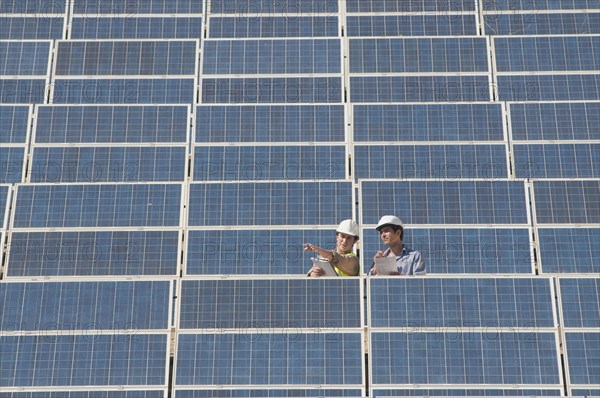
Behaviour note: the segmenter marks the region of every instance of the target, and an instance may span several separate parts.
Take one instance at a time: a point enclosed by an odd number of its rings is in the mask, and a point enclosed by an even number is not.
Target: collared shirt
[[[384,256],[389,257],[395,256],[398,272],[402,275],[420,275],[425,274],[425,263],[422,256],[420,252],[414,250],[404,245],[402,252],[397,256],[394,255],[389,248],[384,252]],[[373,276],[372,271],[374,264],[368,274]]]

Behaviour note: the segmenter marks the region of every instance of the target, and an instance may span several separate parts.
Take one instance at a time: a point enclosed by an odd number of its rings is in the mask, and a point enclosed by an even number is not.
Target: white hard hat
[[[379,231],[383,226],[388,225],[393,225],[401,227],[403,227],[403,225],[402,221],[398,217],[391,215],[385,215],[380,219],[376,228]]]
[[[352,235],[356,237],[360,236],[359,235],[359,228],[358,224],[354,221],[350,219],[346,219],[348,220],[343,220],[339,225],[336,231],[342,233]]]

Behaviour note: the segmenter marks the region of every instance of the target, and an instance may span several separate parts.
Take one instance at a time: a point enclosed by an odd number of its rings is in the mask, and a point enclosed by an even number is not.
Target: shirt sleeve
[[[357,256],[353,253],[345,254],[341,254],[334,251],[333,254],[333,260],[330,262],[335,265],[341,269],[351,269],[355,271],[351,272],[347,272],[349,276],[354,276],[358,275],[359,267],[359,261]]]
[[[424,260],[420,252],[413,252],[415,253],[414,260],[412,266],[413,271],[413,275],[424,275],[426,272],[426,268]]]

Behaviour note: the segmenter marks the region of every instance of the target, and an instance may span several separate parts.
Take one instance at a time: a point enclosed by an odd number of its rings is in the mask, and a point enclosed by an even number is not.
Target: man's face
[[[338,251],[344,253],[351,251],[351,249],[354,244],[356,239],[353,235],[350,235],[339,232],[337,232],[336,237],[336,242]]]
[[[380,229],[379,234],[380,232],[380,237],[382,241],[385,245],[390,246],[394,244],[399,241],[400,241],[400,230],[393,231],[395,230],[390,226],[384,226],[384,227]]]

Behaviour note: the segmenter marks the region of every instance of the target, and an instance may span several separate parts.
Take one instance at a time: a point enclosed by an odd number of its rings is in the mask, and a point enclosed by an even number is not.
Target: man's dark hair
[[[383,227],[388,227],[388,226],[393,229],[394,232],[400,230],[400,239],[403,240],[403,235],[404,231],[402,226],[400,226],[393,224],[387,224],[380,226],[378,229],[378,230],[381,235],[381,229],[385,228]]]

